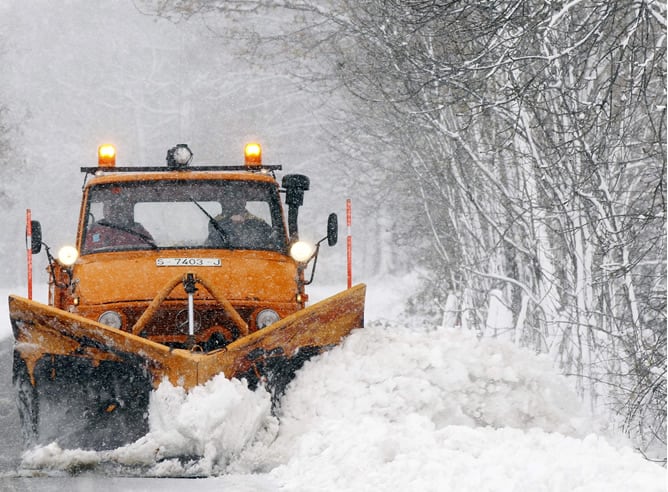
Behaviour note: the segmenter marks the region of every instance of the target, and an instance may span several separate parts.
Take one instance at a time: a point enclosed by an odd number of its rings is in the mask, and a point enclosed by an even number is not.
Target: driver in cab
[[[229,194],[222,202],[222,212],[210,222],[207,245],[211,247],[238,249],[264,249],[269,245],[272,232],[272,227],[263,220],[249,212],[246,208],[246,199],[238,194]]]
[[[90,226],[86,233],[84,244],[84,251],[89,252],[104,250],[122,249],[126,247],[134,248],[138,246],[155,248],[156,246],[150,233],[139,223],[134,221],[133,204],[125,201],[106,201],[103,206],[104,217]]]

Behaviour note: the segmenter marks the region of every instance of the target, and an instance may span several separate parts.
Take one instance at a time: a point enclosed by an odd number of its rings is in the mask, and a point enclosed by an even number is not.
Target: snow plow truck
[[[275,174],[282,167],[262,165],[262,148],[257,144],[246,145],[243,166],[191,165],[193,154],[185,143],[168,149],[166,166],[116,166],[116,149],[109,145],[99,146],[96,167],[82,167],[84,186],[75,246],[62,247],[55,257],[42,239],[41,224],[27,217],[28,256],[47,250],[49,287],[48,305],[32,300],[30,281],[28,297],[9,296],[9,311],[15,341],[13,379],[26,446],[56,442],[63,448],[110,449],[132,442],[148,432],[149,393],[165,380],[188,391],[222,373],[228,378],[245,379],[252,390],[262,386],[271,391],[274,404],[306,360],[339,343],[353,329],[363,327],[365,284],[358,284],[310,306],[305,288],[312,280],[321,242],[336,245],[338,230],[336,214],[329,214],[326,236],[314,245],[298,239],[298,213],[310,180],[302,174],[284,174],[280,186]]]

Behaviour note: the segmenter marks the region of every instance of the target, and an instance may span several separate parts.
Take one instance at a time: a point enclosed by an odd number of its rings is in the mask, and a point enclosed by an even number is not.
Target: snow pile
[[[338,347],[306,365],[282,404],[283,418],[309,419],[313,416],[339,418],[360,414],[377,417],[419,414],[433,421],[436,428],[455,425],[531,428],[538,427],[550,431],[581,435],[584,422],[579,403],[563,377],[555,373],[548,358],[534,355],[507,342],[494,339],[477,339],[473,334],[450,329],[410,328],[393,324],[375,323],[362,330],[357,330]]]
[[[563,379],[554,373],[548,361],[497,340],[478,340],[467,334],[451,330],[418,330],[389,325],[375,325],[351,335],[344,344],[305,366],[283,401],[279,436],[269,449],[284,461],[269,474],[289,490],[327,490],[632,490],[661,490],[666,477],[664,470],[645,461],[628,449],[618,450],[594,435],[582,438],[590,426]]]
[[[287,390],[276,416],[272,416],[270,398],[265,390],[249,391],[243,382],[218,377],[189,393],[164,382],[151,396],[150,433],[133,444],[110,451],[61,450],[54,443],[23,454],[24,471],[39,468],[42,473],[87,472],[103,475],[178,477],[209,477],[197,484],[213,491],[225,485],[252,490],[338,491],[342,490],[583,491],[665,490],[666,470],[645,460],[628,447],[614,446],[597,434],[565,378],[557,374],[547,357],[537,356],[510,343],[452,329],[419,325],[417,320],[373,322],[351,334],[341,345],[307,362]],[[370,291],[370,305],[391,307],[390,297]],[[148,490],[183,486],[163,478],[159,485],[148,485]],[[386,309],[378,306],[374,316],[377,320]],[[146,482],[137,486],[144,491]]]
[[[218,377],[188,394],[164,382],[151,398],[150,433],[136,443],[108,452],[60,451],[49,445],[24,455],[24,465],[60,470],[84,469],[92,464],[137,467],[137,474],[166,477],[183,476],[236,477],[237,483],[261,477],[268,490],[275,486],[285,490],[456,490],[461,491],[510,490],[593,491],[664,490],[665,470],[648,462],[628,448],[617,448],[592,433],[591,425],[563,377],[556,374],[548,360],[498,340],[482,339],[457,330],[402,326],[395,323],[372,323],[367,328],[353,332],[342,345],[308,362],[288,388],[277,418],[271,415],[269,395],[264,391],[250,392],[243,383]]]
[[[195,388],[187,394],[182,387],[174,387],[166,380],[151,394],[149,420],[150,432],[135,442],[112,451],[63,450],[55,443],[30,450],[22,455],[22,465],[25,469],[58,470],[74,471],[111,463],[117,465],[115,470],[125,473],[155,476],[208,476],[222,473],[250,442],[260,440],[266,435],[271,439],[277,433],[278,421],[271,413],[270,395],[264,390],[250,391],[244,383],[238,380],[229,380],[220,374],[206,384]]]
[[[55,442],[48,445],[36,447],[23,453],[22,458],[22,467],[28,470],[61,470],[70,473],[77,473],[85,469],[90,469],[100,464],[101,457],[99,452],[76,449],[61,449],[59,445]]]
[[[237,458],[243,449],[252,441],[260,439],[267,434],[274,435],[278,426],[278,420],[271,415],[271,402],[269,393],[263,390],[251,392],[244,383],[238,380],[229,380],[221,374],[205,385],[197,387],[188,393],[166,381],[151,395],[149,421],[150,433],[136,442],[112,452],[110,458],[125,465],[158,463],[149,471],[153,475],[209,475],[222,472],[230,462]],[[184,463],[183,456],[194,458]]]

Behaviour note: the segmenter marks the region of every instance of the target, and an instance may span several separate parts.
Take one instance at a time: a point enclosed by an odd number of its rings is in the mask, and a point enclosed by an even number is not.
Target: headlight
[[[58,260],[62,265],[66,266],[70,266],[74,264],[78,258],[78,252],[76,248],[72,246],[63,246],[58,252]]]
[[[266,309],[259,312],[256,318],[256,323],[257,329],[261,329],[266,327],[276,322],[280,319],[279,315],[274,311],[270,309]]]
[[[303,241],[297,241],[291,246],[290,251],[290,255],[295,261],[299,262],[304,263],[311,259],[315,251],[315,246],[309,242]]]
[[[120,329],[122,326],[122,319],[119,313],[114,311],[107,311],[103,313],[98,317],[98,322],[110,326],[110,327]]]

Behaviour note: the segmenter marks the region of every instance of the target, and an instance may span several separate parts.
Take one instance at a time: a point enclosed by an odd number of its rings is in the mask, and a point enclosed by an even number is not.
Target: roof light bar
[[[212,171],[227,171],[234,172],[241,171],[258,172],[272,172],[283,169],[281,165],[262,165],[262,149],[259,143],[248,143],[244,148],[245,161],[244,165],[209,165],[189,166],[193,158],[193,153],[186,144],[178,144],[167,151],[167,166],[116,166],[116,149],[111,143],[98,146],[98,167],[80,167],[81,172],[88,174],[99,175],[112,172],[125,173],[152,172],[187,171],[199,172]]]

